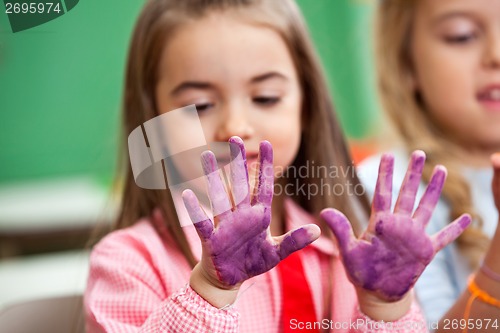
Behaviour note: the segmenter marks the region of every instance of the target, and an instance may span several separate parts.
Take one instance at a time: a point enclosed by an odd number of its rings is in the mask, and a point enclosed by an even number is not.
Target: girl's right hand
[[[216,158],[211,151],[204,152],[201,157],[204,171],[208,180],[208,193],[214,212],[216,225],[209,219],[200,205],[196,196],[190,189],[183,192],[184,203],[202,242],[202,257],[194,272],[200,275],[204,281],[200,285],[213,287],[223,290],[237,290],[243,281],[263,273],[274,267],[282,260],[292,253],[303,248],[318,238],[320,234],[319,227],[311,224],[291,231],[281,237],[272,237],[269,228],[271,221],[271,204],[273,195],[274,173],[272,148],[270,142],[264,141],[260,144],[258,182],[252,198],[250,195],[248,173],[243,141],[237,137],[233,137],[229,140],[231,154],[230,175],[231,191],[236,207],[232,207],[230,196],[226,192],[218,170]]]
[[[436,168],[415,212],[413,213],[416,196],[425,160],[425,154],[421,151],[415,151],[412,155],[410,164],[404,180],[394,210],[391,209],[392,197],[392,182],[394,167],[394,159],[392,155],[386,154],[382,156],[372,207],[372,211],[368,227],[359,238],[355,237],[350,223],[342,213],[333,209],[324,209],[321,214],[334,233],[339,244],[339,249],[350,281],[362,292],[367,304],[376,309],[381,303],[390,303],[408,299],[407,294],[436,253],[457,238],[471,222],[471,216],[464,214],[432,237],[426,234],[425,229],[437,204],[446,176],[446,169],[440,165]]]

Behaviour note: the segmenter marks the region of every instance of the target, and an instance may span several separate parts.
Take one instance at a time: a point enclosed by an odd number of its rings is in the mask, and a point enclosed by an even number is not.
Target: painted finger
[[[204,242],[210,239],[214,229],[214,226],[212,222],[200,205],[198,200],[195,194],[190,190],[185,190],[182,194],[182,198],[187,211],[202,241]]]
[[[345,215],[339,211],[331,208],[328,208],[321,211],[320,216],[325,220],[327,224],[333,232],[336,238],[340,248],[341,252],[344,253],[351,249],[355,245],[357,241],[352,228],[351,224]]]
[[[388,213],[390,212],[392,197],[392,183],[394,167],[394,159],[393,155],[389,154],[384,154],[381,159],[377,181],[372,204],[372,214],[383,213]]]
[[[204,151],[201,156],[203,169],[208,181],[208,193],[212,206],[214,218],[215,216],[222,218],[231,211],[232,207],[218,168],[216,159],[214,154],[210,151]]]
[[[281,237],[275,238],[278,242],[279,246],[279,255],[281,260],[285,259],[288,256],[294,252],[300,250],[308,245],[317,239],[320,235],[320,229],[317,225],[311,224],[300,228],[290,231]]]
[[[230,168],[230,178],[234,202],[237,207],[242,206],[249,205],[250,201],[249,180],[245,149],[244,144],[241,138],[234,136],[229,139],[231,159]]]
[[[458,218],[440,231],[431,237],[432,242],[434,249],[434,253],[438,252],[447,245],[452,242],[470,225],[471,221],[471,217],[467,214],[463,214]]]
[[[421,177],[425,162],[426,157],[424,151],[418,150],[412,153],[410,162],[403,182],[401,188],[398,198],[395,205],[394,213],[410,216],[413,211],[416,196],[420,182]]]
[[[435,208],[439,200],[440,195],[446,178],[447,172],[445,166],[439,165],[435,167],[432,175],[428,185],[413,216],[414,221],[420,224],[424,227],[429,223],[430,219]]]
[[[258,203],[262,203],[266,206],[271,206],[273,196],[274,184],[273,152],[271,144],[267,141],[261,141],[259,149],[259,170],[257,186],[255,190],[255,193],[252,199],[252,204]]]

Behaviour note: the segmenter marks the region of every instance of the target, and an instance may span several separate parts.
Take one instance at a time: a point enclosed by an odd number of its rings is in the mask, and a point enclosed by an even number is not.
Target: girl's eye
[[[464,34],[447,36],[444,38],[447,43],[452,44],[465,44],[470,42],[476,39],[478,34],[474,33],[467,33],[469,34]]]
[[[210,103],[202,103],[200,104],[195,104],[198,113],[203,113],[207,111],[212,108],[213,108],[214,104]]]
[[[267,96],[259,96],[253,98],[253,102],[262,106],[271,106],[276,104],[280,102],[281,100],[281,98],[279,97]]]

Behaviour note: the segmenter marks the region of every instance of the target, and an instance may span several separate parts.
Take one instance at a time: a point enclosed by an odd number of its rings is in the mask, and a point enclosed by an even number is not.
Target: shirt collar
[[[319,216],[316,220],[314,216],[307,212],[290,198],[286,198],[284,202],[286,214],[286,231],[291,230],[302,227],[308,224],[315,224],[319,225]],[[335,256],[339,255],[338,247],[334,241],[322,232],[319,238],[310,245],[320,251],[328,255]]]

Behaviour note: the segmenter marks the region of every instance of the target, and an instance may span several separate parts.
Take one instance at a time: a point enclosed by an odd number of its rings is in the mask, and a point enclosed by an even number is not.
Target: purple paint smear
[[[290,232],[281,237],[275,239],[270,236],[269,227],[271,220],[271,207],[273,192],[274,177],[273,168],[273,154],[271,145],[268,141],[261,142],[259,155],[260,165],[257,188],[254,197],[250,199],[249,190],[248,173],[243,142],[239,137],[230,138],[231,147],[231,161],[240,159],[239,163],[231,163],[230,177],[232,193],[238,203],[235,207],[230,207],[230,200],[219,174],[215,157],[212,152],[206,152],[202,154],[202,163],[208,182],[208,192],[214,211],[222,212],[217,216],[218,224],[216,228],[201,207],[193,191],[187,190],[182,194],[185,205],[202,241],[204,256],[209,258],[216,274],[215,278],[226,286],[234,286],[252,277],[263,273],[274,267],[282,260],[292,253],[303,248],[319,237],[319,228],[314,225],[308,225]]]
[[[356,240],[350,223],[342,213],[333,209],[324,209],[321,214],[337,238],[343,262],[351,282],[356,286],[375,293],[384,300],[393,301],[401,299],[412,287],[436,253],[459,236],[471,221],[470,215],[463,215],[431,238],[426,234],[425,228],[438,201],[446,176],[446,169],[440,165],[436,167],[425,192],[415,212],[412,216],[415,199],[425,160],[425,154],[421,151],[417,151],[412,154],[410,164],[401,188],[394,212],[390,211],[392,196],[392,179],[394,167],[394,159],[392,155],[385,154],[381,160],[370,220],[368,228],[360,238]]]

